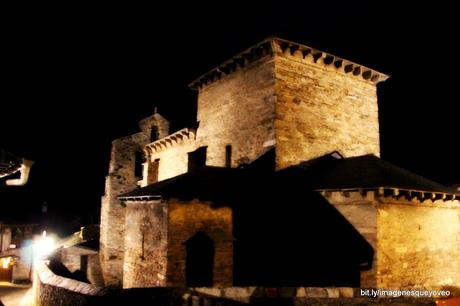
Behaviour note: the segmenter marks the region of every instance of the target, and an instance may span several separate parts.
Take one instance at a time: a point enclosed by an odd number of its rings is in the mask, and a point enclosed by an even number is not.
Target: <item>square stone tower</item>
[[[200,124],[197,133],[197,142],[208,147],[207,164],[214,166],[225,166],[225,146],[231,146],[231,166],[252,162],[273,146],[276,150],[276,168],[281,169],[337,150],[347,157],[369,154],[380,155],[378,110],[376,88],[377,83],[386,80],[388,76],[363,66],[306,46],[277,38],[270,38],[241,53],[209,72],[190,84],[191,88],[198,90],[198,120]]]

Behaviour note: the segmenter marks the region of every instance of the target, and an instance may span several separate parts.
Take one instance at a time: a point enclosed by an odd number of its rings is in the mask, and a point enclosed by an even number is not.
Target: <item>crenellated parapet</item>
[[[151,154],[158,153],[168,148],[170,148],[179,144],[185,143],[192,140],[195,140],[196,134],[196,130],[191,128],[184,128],[172,134],[160,139],[153,142],[145,146],[146,153],[149,155]]]
[[[329,53],[304,45],[275,37],[271,37],[238,54],[212,70],[190,83],[189,88],[198,90],[226,76],[231,74],[255,61],[266,56],[275,54],[291,56],[298,58],[306,62],[337,70],[339,72],[376,84],[389,78],[389,76],[377,71]]]

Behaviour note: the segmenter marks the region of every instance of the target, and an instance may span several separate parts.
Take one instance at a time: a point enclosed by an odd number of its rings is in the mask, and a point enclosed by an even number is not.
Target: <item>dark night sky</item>
[[[454,4],[392,4],[386,1],[266,1],[246,3],[240,1],[226,2],[216,1],[211,4],[202,2],[187,2],[148,7],[100,6],[25,7],[5,12],[8,17],[1,31],[1,70],[0,147],[35,161],[28,186],[19,188],[0,188],[0,201],[4,215],[33,215],[45,200],[49,203],[50,222],[64,221],[71,230],[86,222],[98,222],[99,206],[108,165],[111,140],[136,131],[137,121],[150,114],[156,104],[160,112],[178,129],[195,119],[196,95],[186,87],[189,82],[238,52],[273,34],[329,52],[391,75],[391,79],[379,86],[382,158],[435,180],[443,182],[460,181],[459,152],[457,148],[459,126],[458,77],[459,66],[457,41],[459,22]]]

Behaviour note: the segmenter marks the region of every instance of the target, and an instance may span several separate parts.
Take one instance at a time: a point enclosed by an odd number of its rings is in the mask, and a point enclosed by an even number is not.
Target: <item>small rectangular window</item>
[[[230,168],[231,166],[232,150],[232,149],[231,145],[227,145],[225,148],[225,167],[226,167]]]
[[[134,175],[137,177],[141,178],[143,175],[143,168],[144,156],[141,151],[136,151],[135,156]]]

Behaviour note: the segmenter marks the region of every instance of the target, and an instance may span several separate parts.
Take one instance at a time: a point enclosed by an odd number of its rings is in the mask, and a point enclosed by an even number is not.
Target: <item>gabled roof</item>
[[[278,175],[285,176],[295,176],[300,180],[304,181],[311,188],[317,190],[325,190],[358,189],[356,188],[369,189],[383,187],[395,188],[411,190],[455,194],[460,194],[460,192],[451,187],[445,186],[423,177],[408,170],[401,168],[383,160],[373,155],[367,155],[349,158],[335,158],[330,155],[326,155],[317,159],[301,163],[295,166],[280,171]]]

